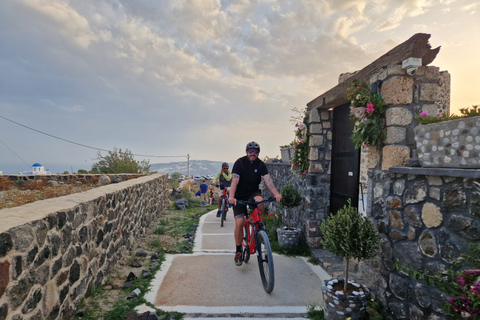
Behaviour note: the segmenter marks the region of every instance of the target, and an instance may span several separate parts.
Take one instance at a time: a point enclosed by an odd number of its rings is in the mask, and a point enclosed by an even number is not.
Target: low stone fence
[[[156,174],[93,189],[85,192],[52,199],[44,200],[14,208],[0,210],[0,319],[67,319],[71,317],[76,306],[93,286],[102,284],[109,271],[123,255],[127,253],[136,236],[145,233],[147,228],[158,213],[169,205],[168,176]]]
[[[120,181],[124,181],[137,178],[146,175],[144,174],[130,174],[126,173],[124,174],[52,174],[18,175],[4,175],[0,174],[0,177],[5,177],[11,180],[18,182],[24,181],[43,180],[47,181],[52,180],[58,182],[72,182],[79,181],[85,183],[93,182],[97,182],[101,176],[108,176],[111,180],[116,179]]]

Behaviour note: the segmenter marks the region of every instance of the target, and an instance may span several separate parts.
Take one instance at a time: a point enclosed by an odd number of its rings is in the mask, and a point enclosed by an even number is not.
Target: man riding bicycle
[[[282,196],[277,190],[264,162],[258,158],[260,150],[260,146],[256,142],[252,141],[246,145],[246,156],[239,158],[234,164],[232,172],[233,176],[230,189],[230,194],[229,203],[233,205],[235,224],[234,236],[236,247],[236,252],[234,260],[237,266],[241,266],[243,262],[242,255],[243,228],[245,216],[248,208],[244,205],[237,204],[237,200],[248,200],[251,198],[258,202],[263,200],[259,186],[262,176],[265,183],[274,196],[277,202],[281,202]],[[261,215],[263,216],[263,204],[258,206]]]
[[[232,177],[232,173],[229,169],[229,167],[228,163],[224,162],[222,165],[222,169],[221,170],[214,178],[212,184],[214,186],[216,186],[217,181],[219,181],[219,186],[222,185],[226,189],[227,197],[229,196],[229,192],[231,184]],[[216,216],[220,218],[220,213],[222,190],[219,191],[218,204],[218,211]]]

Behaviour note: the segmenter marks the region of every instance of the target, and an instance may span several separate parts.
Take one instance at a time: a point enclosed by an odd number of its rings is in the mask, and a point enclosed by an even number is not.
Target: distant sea
[[[159,173],[171,174],[177,172],[183,175],[188,175],[193,176],[197,175],[201,176],[206,175],[215,175],[221,170],[222,161],[196,160],[190,160],[188,168],[187,161],[177,162],[149,164],[151,171],[156,171]],[[49,171],[53,174],[61,174],[65,172],[72,173],[76,173],[80,169],[91,170],[92,164],[85,165],[84,163],[82,166],[56,164],[49,166],[42,163],[45,167],[45,171]],[[4,175],[13,174],[18,174],[32,171],[32,168],[25,165],[15,164],[0,164],[0,171],[2,171]],[[230,168],[233,168],[233,163],[230,163]]]

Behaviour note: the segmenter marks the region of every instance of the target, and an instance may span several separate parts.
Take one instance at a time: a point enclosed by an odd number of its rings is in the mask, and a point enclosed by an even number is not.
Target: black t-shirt
[[[264,162],[257,158],[253,163],[249,160],[247,156],[245,156],[238,159],[234,164],[232,171],[233,174],[238,174],[240,177],[235,194],[235,198],[241,200],[248,200],[255,191],[259,190],[259,185],[261,181],[261,177],[268,174],[268,170]]]

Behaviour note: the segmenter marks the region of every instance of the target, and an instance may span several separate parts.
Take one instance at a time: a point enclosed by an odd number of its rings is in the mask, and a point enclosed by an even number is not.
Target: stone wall
[[[330,196],[330,172],[332,141],[332,113],[327,110],[312,109],[309,113],[307,126],[308,124],[310,135],[310,152],[309,157],[310,165],[307,175],[301,176],[298,171],[292,170],[289,160],[285,161],[282,155],[282,163],[266,163],[270,174],[274,180],[277,188],[280,192],[281,187],[290,181],[304,196],[304,200],[301,205],[293,209],[284,209],[280,210],[275,204],[271,204],[271,210],[283,212],[283,219],[285,224],[296,228],[302,231],[302,235],[307,241],[310,247],[317,248],[321,246],[321,233],[319,228],[321,221],[327,217],[330,206],[329,202]],[[264,189],[267,196],[271,195],[268,189]]]
[[[382,237],[381,251],[376,259],[360,263],[359,268],[361,277],[374,294],[388,310],[393,319],[448,319],[443,310],[446,299],[437,289],[428,286],[422,281],[418,281],[397,270],[394,264],[398,263],[415,270],[423,270],[426,274],[437,275],[444,274],[452,261],[468,251],[469,245],[480,241],[480,170],[470,170],[395,167],[386,172],[371,170],[371,181],[368,192],[372,200],[367,211],[375,223]]]
[[[127,253],[136,236],[144,233],[157,213],[168,206],[168,176],[157,174],[96,188],[85,192],[37,202],[14,208],[0,210],[0,319],[67,319],[71,317],[75,307],[93,286],[102,284],[109,271],[122,256]]]
[[[480,116],[474,116],[425,125],[420,125],[415,128],[415,138],[418,158],[422,167],[438,167],[461,168],[472,168],[476,169],[480,168],[480,138],[479,134],[480,124]]]
[[[290,182],[305,196],[301,205],[292,209],[279,209],[277,205],[273,203],[268,204],[269,212],[278,212],[282,214],[282,219],[285,225],[297,228],[302,231],[302,237],[307,240],[310,247],[319,247],[321,239],[318,234],[318,226],[320,221],[326,217],[326,206],[328,203],[330,188],[328,177],[323,177],[325,180],[314,174],[307,174],[301,178],[296,171],[291,171],[291,163],[280,162],[278,163],[266,163],[270,174],[275,182],[276,187],[280,191],[281,187]],[[264,197],[268,197],[272,195],[267,188],[263,188]]]

